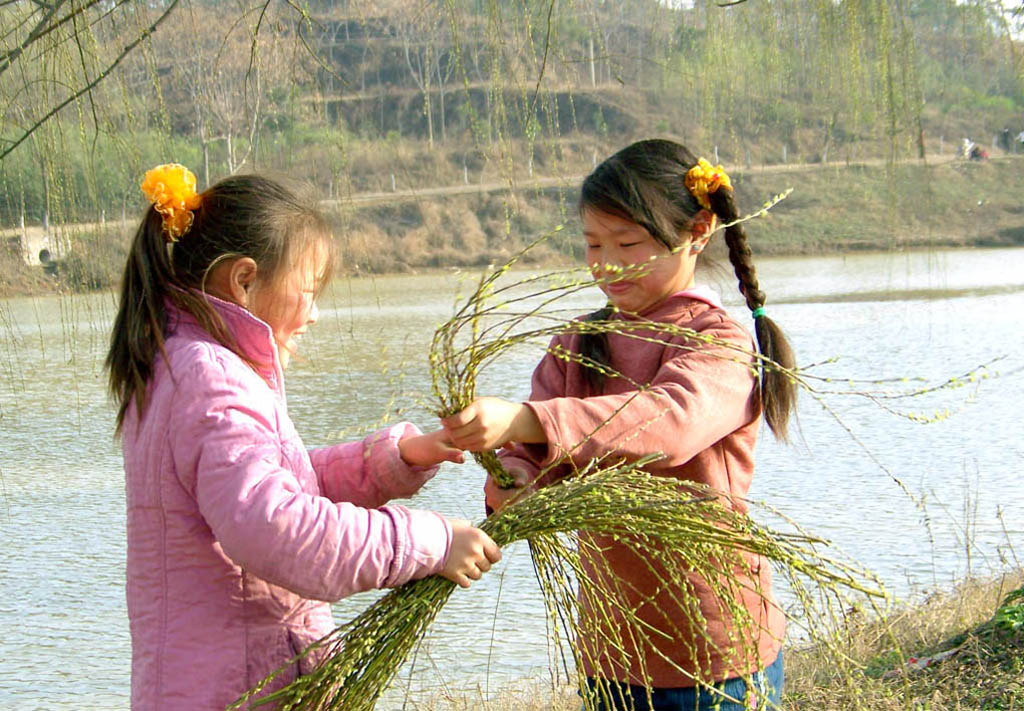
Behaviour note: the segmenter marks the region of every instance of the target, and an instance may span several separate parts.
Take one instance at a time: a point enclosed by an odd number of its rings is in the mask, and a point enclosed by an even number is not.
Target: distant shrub
[[[1011,97],[1003,96],[977,96],[975,100],[975,107],[985,112],[996,114],[1000,113],[1013,114],[1018,113],[1020,109],[1015,101]]]
[[[75,291],[96,291],[116,288],[120,282],[124,265],[127,259],[128,249],[127,241],[114,233],[84,233],[72,237],[70,251],[62,258],[54,262],[56,276],[69,288]]]

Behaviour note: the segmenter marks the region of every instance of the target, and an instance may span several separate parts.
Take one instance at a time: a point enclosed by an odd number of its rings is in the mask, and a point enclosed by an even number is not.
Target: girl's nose
[[[631,266],[628,262],[616,255],[609,255],[600,262],[599,268],[607,275],[612,275],[621,274],[625,268]]]
[[[593,274],[594,278],[602,279],[614,274],[617,270],[615,265],[606,260],[594,261],[590,266],[591,273]]]

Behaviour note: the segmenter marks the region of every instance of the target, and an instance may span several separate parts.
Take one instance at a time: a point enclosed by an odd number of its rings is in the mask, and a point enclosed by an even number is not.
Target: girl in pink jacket
[[[466,587],[501,557],[492,539],[465,521],[450,521],[437,514],[384,503],[414,494],[443,461],[462,461],[441,430],[425,436],[407,422],[354,442],[307,451],[287,414],[283,373],[302,335],[317,319],[315,298],[331,273],[333,237],[323,216],[279,182],[256,176],[232,176],[197,194],[192,173],[173,163],[148,172],[142,186],[151,203],[131,245],[107,362],[125,461],[127,510],[127,598],[132,644],[131,707],[137,711],[218,711],[334,627],[328,602],[368,589],[396,586],[413,579],[438,573]],[[309,669],[317,658],[308,655],[272,686],[278,689]]]
[[[557,336],[533,374],[531,400],[521,404],[485,396],[443,422],[455,446],[477,452],[502,446],[501,459],[521,487],[543,486],[603,455],[634,460],[657,451],[665,456],[647,468],[655,474],[704,483],[726,494],[722,503],[741,510],[753,476],[755,442],[762,414],[775,435],[784,438],[796,387],[777,371],[755,368],[752,337],[727,314],[713,290],[695,284],[695,262],[721,221],[740,290],[751,310],[761,354],[787,367],[794,361],[784,335],[767,316],[744,232],[727,175],[675,142],[647,139],[628,146],[599,165],[583,182],[580,204],[587,263],[610,305],[586,318],[638,320],[677,324],[710,338],[706,341],[650,331]],[[738,603],[750,614],[741,639],[727,610],[702,578],[691,574],[688,591],[666,585],[632,549],[606,537],[592,536],[602,558],[592,569],[612,571],[627,583],[617,586],[652,632],[640,642],[623,630],[624,649],[609,649],[598,639],[580,639],[589,685],[594,688],[594,675],[616,682],[612,698],[591,698],[589,708],[682,711],[699,708],[742,709],[767,699],[777,704],[781,695],[784,618],[772,594],[769,564],[751,555],[750,572],[735,571]],[[498,507],[524,490],[501,490],[489,479],[487,489],[488,506]],[[700,630],[685,606],[696,596],[701,612]],[[610,376],[580,362],[604,363]],[[602,619],[586,628],[616,623]]]

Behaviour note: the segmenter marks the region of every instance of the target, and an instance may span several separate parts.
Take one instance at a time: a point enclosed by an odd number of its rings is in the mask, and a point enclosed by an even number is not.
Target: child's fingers
[[[461,464],[465,462],[465,458],[462,450],[451,448],[443,450],[443,461]]]
[[[446,422],[442,422],[448,439],[452,445],[460,448],[464,448],[464,437],[466,430],[466,426],[451,426]]]
[[[488,477],[484,488],[486,505],[493,510],[500,511],[513,500],[518,500],[520,497],[525,495],[522,488],[526,482],[526,475],[517,469],[509,470],[516,478],[516,484],[510,488],[502,488],[490,477]],[[516,475],[522,473],[522,478]]]
[[[461,587],[468,588],[474,579],[478,579],[482,576],[482,572],[477,569],[471,562],[462,561],[454,568],[448,567],[441,573],[443,577],[447,578]]]
[[[456,427],[446,427],[446,432],[449,439],[456,447],[467,434],[472,432],[475,428],[472,424],[467,424]]]
[[[486,443],[483,431],[473,422],[457,429],[450,430],[449,435],[454,446],[460,449],[475,451],[483,447]]]
[[[462,587],[469,588],[472,582],[481,579],[483,573],[476,565],[471,562],[467,562],[455,575],[453,580]]]
[[[497,563],[501,560],[502,556],[500,548],[493,540],[489,540],[484,546],[484,553],[489,564]],[[488,569],[491,567],[488,564]]]
[[[445,429],[441,429],[431,433],[441,444],[449,446],[449,447],[454,446],[454,444],[451,439],[450,433]]]
[[[432,438],[437,449],[439,461],[447,461],[462,464],[464,461],[464,456],[463,449],[457,446],[453,441],[449,433],[446,430],[442,429],[431,433],[430,436]]]
[[[465,426],[472,422],[477,416],[477,409],[473,403],[466,408],[459,412],[441,419],[442,424],[446,430],[451,431]]]

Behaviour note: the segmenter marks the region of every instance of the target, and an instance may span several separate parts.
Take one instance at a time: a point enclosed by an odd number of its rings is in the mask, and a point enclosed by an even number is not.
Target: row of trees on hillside
[[[133,203],[136,178],[151,163],[172,158],[193,166],[204,185],[222,175],[254,168],[301,169],[333,193],[359,173],[387,172],[386,160],[429,161],[427,154],[457,152],[464,171],[471,160],[514,173],[544,154],[556,165],[562,143],[580,135],[612,144],[641,133],[670,133],[722,148],[722,160],[748,161],[752,145],[789,144],[806,159],[826,160],[846,145],[885,147],[891,155],[921,153],[930,123],[947,120],[967,127],[1020,114],[1024,101],[1021,46],[1015,39],[1019,17],[994,0],[749,0],[728,7],[706,0],[681,3],[658,0],[418,0],[346,0],[297,3],[195,0],[67,0],[0,3],[0,223],[53,215],[62,221],[94,219]]]

